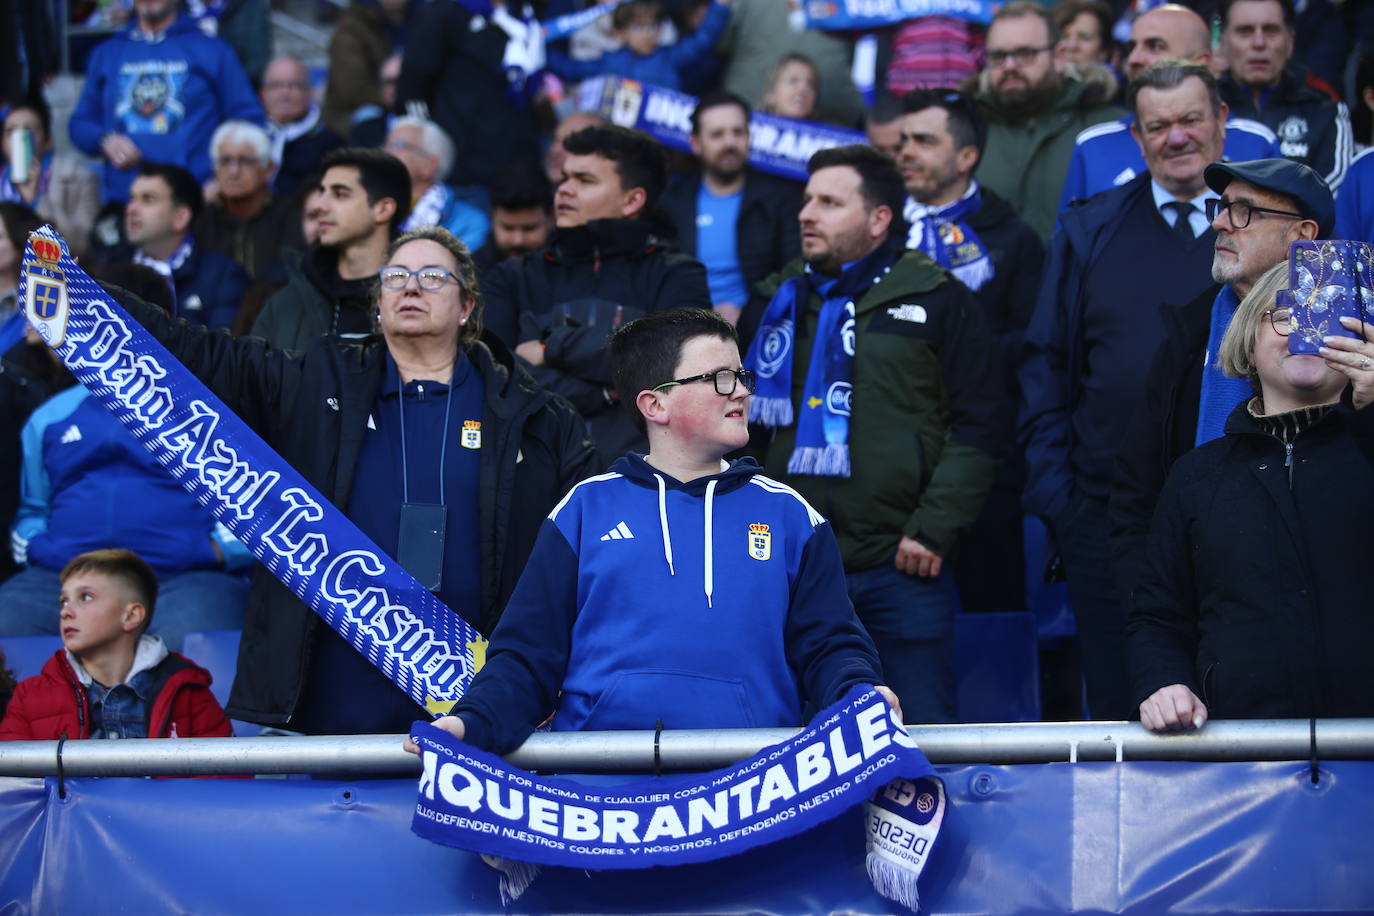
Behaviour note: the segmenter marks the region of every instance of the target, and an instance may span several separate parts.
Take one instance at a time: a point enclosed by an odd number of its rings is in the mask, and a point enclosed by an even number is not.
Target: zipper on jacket
[[[1285,460],[1284,465],[1287,471],[1289,485],[1291,491],[1293,480],[1292,458],[1293,452],[1293,441],[1285,441]]]

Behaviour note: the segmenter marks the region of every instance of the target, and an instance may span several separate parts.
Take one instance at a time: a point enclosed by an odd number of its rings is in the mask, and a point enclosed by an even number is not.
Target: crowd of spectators
[[[66,670],[132,677],[164,663],[193,629],[244,630],[230,716],[311,734],[402,730],[420,711],[249,556],[25,330],[19,267],[27,234],[47,222],[147,326],[361,528],[485,634],[497,623],[545,517],[575,482],[648,445],[606,360],[610,334],[636,317],[683,306],[713,310],[737,327],[744,367],[758,373],[747,453],[833,523],[851,601],[911,722],[953,721],[953,615],[1028,609],[1028,580],[1065,581],[1078,632],[1069,702],[1047,717],[1142,718],[1150,728],[1198,727],[1209,715],[1374,715],[1374,690],[1350,660],[1374,648],[1374,629],[1343,614],[1352,590],[1312,519],[1306,475],[1367,475],[1372,346],[1359,340],[1313,355],[1315,383],[1277,369],[1283,266],[1295,241],[1374,238],[1374,20],[1362,5],[1313,0],[1211,0],[1183,4],[1010,0],[985,22],[934,14],[863,32],[819,29],[795,0],[631,1],[547,44],[539,22],[592,4],[557,0],[542,8],[483,0],[355,0],[336,13],[325,65],[273,53],[265,3],[72,3],[72,23],[115,28],[87,54],[76,107],[59,124],[46,93],[63,27],[37,4],[20,3],[0,79],[0,516],[13,550],[0,560],[0,636],[63,633]],[[84,669],[56,609],[69,575],[136,581],[147,568],[158,583],[119,633],[120,664]],[[607,75],[694,96],[685,150],[623,125],[625,97],[603,104],[576,84]],[[800,177],[753,155],[755,112],[852,131],[869,142],[817,152]],[[430,567],[397,542],[412,508],[446,512],[447,535]],[[1279,703],[1253,672],[1280,664],[1255,644],[1288,640],[1297,627],[1307,648]],[[1288,473],[1287,502],[1261,509],[1272,480],[1234,484],[1277,447]],[[1263,587],[1241,555],[1308,565]],[[1044,524],[1047,564],[1027,569],[1029,516]],[[124,553],[71,571],[73,557],[113,549]],[[1232,533],[1211,511],[1252,520]]]

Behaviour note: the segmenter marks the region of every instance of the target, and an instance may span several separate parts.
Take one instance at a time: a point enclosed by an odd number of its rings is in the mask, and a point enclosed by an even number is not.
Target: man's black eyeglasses
[[[990,69],[996,69],[1011,61],[1022,67],[1028,66],[1041,54],[1051,50],[1051,46],[1043,47],[1023,47],[1006,50],[991,50],[986,52],[986,61]]]
[[[1219,213],[1223,210],[1227,210],[1229,220],[1232,226],[1237,229],[1244,229],[1250,224],[1253,213],[1265,213],[1298,219],[1307,219],[1303,214],[1256,206],[1240,200],[1228,201],[1217,198],[1206,200],[1205,205],[1206,214],[1209,221],[1214,221]]]
[[[716,393],[727,396],[734,393],[738,384],[742,384],[747,392],[751,394],[755,391],[757,381],[755,371],[747,369],[734,370],[730,369],[721,369],[696,376],[669,381],[654,387],[651,391],[657,391],[668,387],[708,380],[713,380]]]

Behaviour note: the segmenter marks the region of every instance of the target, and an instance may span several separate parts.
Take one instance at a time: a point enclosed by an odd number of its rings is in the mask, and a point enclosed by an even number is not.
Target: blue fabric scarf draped
[[[413,829],[428,839],[498,857],[506,890],[514,873],[529,875],[534,863],[603,868],[635,868],[715,859],[801,832],[858,803],[867,803],[867,868],[877,890],[913,910],[919,905],[917,882],[942,822],[947,799],[934,771],[875,689],[858,686],[792,740],[764,750],[746,762],[711,774],[639,783],[606,793],[517,771],[421,722],[413,730],[423,762]],[[57,234],[46,226],[30,238],[20,275],[27,318],[73,373],[164,467],[242,541],[265,566],[407,694],[432,710],[448,708],[467,688],[475,672],[474,649],[485,644],[480,635],[382,552],[206,388],[78,267]]]
[[[838,278],[824,275],[806,267],[804,273],[783,283],[768,306],[743,364],[757,373],[758,385],[750,406],[750,421],[768,427],[784,427],[793,424],[794,412],[791,393],[795,338],[800,309],[805,310],[814,292],[822,298],[803,391],[795,448],[789,459],[788,474],[848,477],[850,472],[848,437],[852,403],[852,377],[855,342],[855,303],[889,270],[901,252],[894,244],[886,243],[865,257],[844,267]]]
[[[1228,417],[1235,407],[1253,395],[1250,380],[1227,377],[1216,362],[1221,341],[1239,304],[1238,298],[1229,285],[1223,285],[1212,305],[1209,326],[1209,333],[1201,379],[1201,387],[1195,445],[1201,445],[1221,437]]]
[[[32,235],[23,262],[21,284],[27,318],[82,384],[119,420],[168,472],[214,514],[276,576],[418,704],[445,710],[465,691],[476,670],[470,646],[485,643],[479,633],[412,578],[266,444],[76,265],[64,244],[49,226]]]
[[[949,270],[971,290],[976,291],[995,277],[995,269],[988,252],[977,233],[966,221],[967,216],[976,212],[983,206],[980,188],[976,179],[960,199],[943,207],[925,206],[908,196],[904,216],[910,227],[907,248],[923,251],[939,265]]]

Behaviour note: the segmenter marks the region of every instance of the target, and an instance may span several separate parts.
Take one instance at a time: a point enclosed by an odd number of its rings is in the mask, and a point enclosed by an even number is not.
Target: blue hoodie
[[[22,431],[21,503],[10,535],[16,561],[58,571],[77,553],[116,546],[135,551],[161,576],[196,569],[243,569],[252,564],[252,555],[152,458],[150,453],[79,383],[47,400],[34,411]],[[224,561],[217,560],[213,545],[218,545]]]
[[[214,130],[227,119],[243,119],[263,124],[263,112],[238,59],[227,42],[204,35],[191,19],[182,15],[162,32],[150,37],[135,27],[100,44],[90,55],[84,88],[70,119],[70,138],[81,151],[102,159],[102,202],[125,201],[138,169],[119,169],[102,157],[101,138],[112,132],[128,135],[147,160],[184,166],[202,183],[212,174],[209,145]]]
[[[879,659],[848,598],[840,554],[829,525],[796,491],[763,475],[752,459],[740,459],[717,475],[682,483],[654,469],[638,454],[617,460],[610,472],[580,482],[545,520],[528,564],[493,636],[487,663],[453,711],[465,721],[467,742],[502,754],[518,746],[555,706],[554,730],[654,729],[767,727],[801,725],[804,697],[820,708],[841,697],[852,685],[881,683]]]

